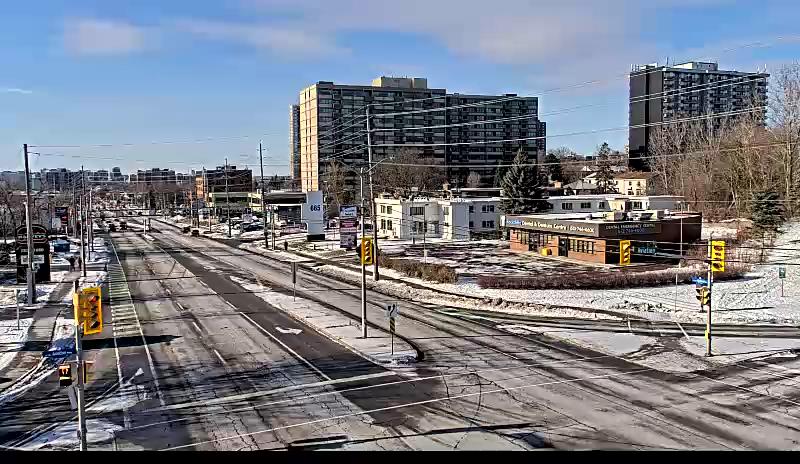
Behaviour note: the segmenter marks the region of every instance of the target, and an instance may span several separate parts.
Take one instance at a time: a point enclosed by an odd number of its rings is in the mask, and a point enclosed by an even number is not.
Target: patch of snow
[[[12,316],[7,319],[0,319],[0,370],[4,369],[13,359],[17,352],[22,349],[27,339],[28,331],[33,321],[32,317],[20,317],[20,324],[18,330],[15,314],[16,309],[14,307],[1,310],[3,317]]]
[[[368,281],[369,285],[395,296],[421,301],[501,312],[561,317],[610,317],[592,313],[595,310],[610,310],[640,318],[705,323],[706,314],[700,308],[693,285],[666,286],[625,289],[585,290],[564,290],[558,289],[534,290],[485,289],[472,282],[463,282],[455,284],[440,284],[407,277],[393,270],[381,269],[384,275],[434,289],[483,299],[462,298],[414,288],[398,282],[382,281],[375,283]],[[744,279],[714,283],[713,318],[714,323],[750,324],[759,323],[782,324],[800,324],[800,306],[794,303],[800,295],[800,271],[790,264],[800,264],[800,251],[772,250],[766,261],[788,263],[782,298],[777,264],[757,265]],[[800,240],[800,221],[787,224],[784,233],[777,237],[775,246],[781,248],[796,248]],[[319,266],[316,271],[338,277],[356,280],[359,273],[334,266]],[[584,308],[584,312],[570,308]]]
[[[58,450],[77,450],[79,446],[77,435],[77,421],[69,421],[63,423],[54,429],[43,434],[37,436],[24,445],[23,449],[30,450],[55,449]],[[109,444],[114,438],[116,433],[124,429],[110,421],[102,419],[86,419],[87,438],[87,444]]]

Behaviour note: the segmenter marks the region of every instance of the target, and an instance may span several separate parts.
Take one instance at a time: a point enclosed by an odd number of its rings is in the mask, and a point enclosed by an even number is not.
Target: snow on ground
[[[18,330],[15,312],[15,307],[9,307],[5,309],[0,309],[0,341],[0,370],[4,369],[13,359],[17,352],[22,349],[27,339],[28,331],[33,321],[32,317],[21,317]]]
[[[484,289],[474,283],[440,284],[407,277],[391,269],[381,269],[382,274],[443,291],[490,299],[492,304],[470,299],[445,296],[412,288],[395,282],[381,281],[377,285],[388,291],[420,301],[440,302],[450,305],[455,298],[459,305],[483,309],[526,314],[573,317],[595,317],[591,312],[570,310],[564,307],[610,310],[642,318],[705,323],[705,312],[701,311],[693,285],[687,285],[599,290],[528,290]],[[781,281],[778,277],[778,264],[756,265],[744,279],[714,283],[713,317],[715,323],[750,324],[757,323],[800,324],[800,306],[796,302],[800,294],[800,270],[792,264],[800,264],[800,251],[774,250],[767,256],[767,261],[786,263],[786,277],[783,281],[785,294],[781,297]],[[796,248],[800,240],[800,222],[786,224],[782,234],[776,239],[775,247]],[[356,272],[329,266],[321,266],[319,272],[357,278]],[[697,274],[706,276],[702,270]]]
[[[34,369],[23,376],[10,388],[4,391],[0,396],[0,406],[5,402],[10,401],[22,395],[29,389],[34,387],[47,379],[56,370],[56,364],[51,360],[43,357],[38,366]],[[69,344],[69,339],[74,338],[74,322],[70,314],[69,319],[59,315],[56,321],[52,345]]]
[[[43,434],[37,436],[32,440],[26,443],[24,447],[25,450],[77,450],[79,446],[77,438],[77,421],[71,421],[63,423],[54,429]],[[103,444],[110,445],[114,438],[115,434],[124,428],[110,421],[102,419],[86,419],[87,437],[87,444],[92,445],[92,449],[97,449],[97,445]]]

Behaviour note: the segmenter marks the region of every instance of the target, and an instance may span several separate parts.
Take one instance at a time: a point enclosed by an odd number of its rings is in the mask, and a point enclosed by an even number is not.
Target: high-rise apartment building
[[[479,174],[483,185],[493,186],[497,168],[490,165],[510,163],[520,148],[527,151],[533,160],[543,157],[545,147],[545,124],[538,120],[538,99],[534,97],[520,97],[514,94],[498,95],[472,95],[448,94],[446,89],[429,88],[425,78],[407,78],[379,77],[370,86],[342,85],[321,81],[304,89],[300,94],[299,117],[300,166],[301,188],[305,191],[324,189],[329,165],[334,160],[346,165],[347,183],[354,186],[358,177],[353,173],[367,162],[367,111],[369,111],[369,132],[374,162],[404,150],[445,165],[448,178],[453,186],[463,186],[471,172]]]
[[[717,63],[689,62],[671,66],[659,66],[655,64],[634,66],[630,75],[630,93],[629,166],[636,170],[649,170],[648,159],[651,134],[670,121],[685,120],[701,121],[716,129],[743,115],[751,115],[750,109],[757,108],[753,113],[765,123],[766,111],[758,108],[766,106],[768,73],[753,73],[719,70]]]
[[[291,179],[298,180],[300,179],[300,106],[295,104],[289,106],[289,152],[290,158],[289,163],[290,175]]]

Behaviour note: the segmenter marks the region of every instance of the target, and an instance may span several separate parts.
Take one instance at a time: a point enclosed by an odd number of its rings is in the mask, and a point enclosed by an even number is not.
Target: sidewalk
[[[44,306],[34,310],[23,309],[20,316],[33,317],[33,321],[28,330],[27,339],[11,361],[8,366],[0,370],[0,392],[9,388],[19,379],[38,365],[42,357],[42,352],[46,350],[52,340],[54,328],[59,315],[71,309],[64,301],[71,291],[74,281],[80,274],[77,270],[67,274],[62,281],[56,287],[49,296]]]

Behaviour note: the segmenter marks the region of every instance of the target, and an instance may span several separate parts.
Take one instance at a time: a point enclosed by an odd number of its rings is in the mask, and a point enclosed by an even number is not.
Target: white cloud
[[[26,95],[31,94],[34,92],[32,90],[17,88],[0,88],[0,92],[7,93],[25,94]]]
[[[144,28],[135,26],[121,21],[82,18],[67,20],[64,31],[63,41],[65,47],[69,52],[81,55],[120,55],[133,53],[145,49],[149,42],[148,33]]]
[[[299,25],[248,24],[205,20],[188,19],[175,22],[178,30],[184,31],[205,39],[220,40],[244,44],[269,51],[275,54],[290,57],[298,57],[319,56],[346,52],[347,50],[336,45],[334,40],[322,32],[305,28]]]

